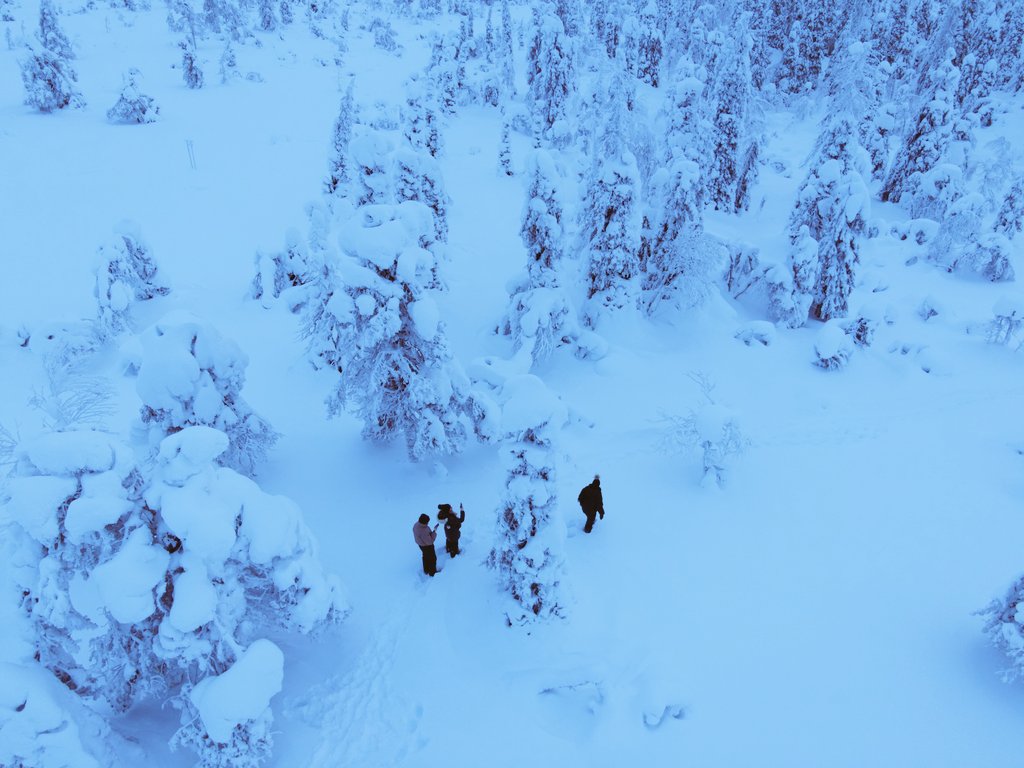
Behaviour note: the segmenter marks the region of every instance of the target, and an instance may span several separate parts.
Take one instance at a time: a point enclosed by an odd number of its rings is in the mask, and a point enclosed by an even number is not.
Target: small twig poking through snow
[[[660,420],[664,430],[661,448],[676,453],[685,453],[697,448],[701,451],[703,468],[702,484],[709,485],[712,481],[719,487],[724,485],[727,466],[730,457],[741,453],[747,442],[739,427],[735,412],[717,404],[713,396],[714,384],[704,373],[692,372],[687,375],[698,387],[704,400],[704,404],[684,415],[663,413]]]

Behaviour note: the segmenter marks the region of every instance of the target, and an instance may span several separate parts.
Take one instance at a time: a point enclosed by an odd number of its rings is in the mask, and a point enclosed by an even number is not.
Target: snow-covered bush
[[[849,360],[853,346],[850,338],[843,329],[839,322],[835,321],[825,324],[819,332],[814,343],[815,357],[814,361],[815,365],[826,370],[838,370],[845,366]]]
[[[701,374],[690,374],[690,378],[700,388],[702,403],[686,415],[666,414],[662,417],[665,429],[661,444],[666,450],[676,453],[699,450],[702,463],[702,485],[722,486],[726,481],[728,469],[733,457],[742,453],[747,443],[740,427],[737,414],[732,410],[717,403],[713,396],[714,385],[709,378]]]
[[[241,396],[248,359],[235,343],[223,338],[215,329],[190,315],[176,314],[167,317],[143,333],[140,338],[141,350],[136,390],[142,400],[141,421],[148,430],[150,445],[155,448],[167,436],[192,425],[205,425],[221,430],[228,436],[230,443],[219,458],[220,463],[251,476],[277,438],[277,434],[265,420],[255,413]]]
[[[296,312],[309,300],[313,286],[322,269],[319,260],[313,256],[310,248],[296,229],[291,229],[286,233],[284,250],[272,254],[256,253],[256,272],[250,290],[251,298],[261,301],[265,307],[269,307],[273,300],[283,297],[290,311]]]
[[[1011,261],[1012,246],[1009,239],[1002,232],[985,230],[984,222],[986,215],[986,201],[981,194],[973,193],[961,197],[951,205],[942,220],[935,237],[929,245],[928,258],[944,267],[950,272],[964,272],[977,274],[993,282],[1008,281],[1014,279],[1014,270]]]
[[[1003,678],[1009,683],[1024,674],[1024,576],[1011,585],[1003,598],[994,600],[984,609],[978,613],[987,618],[983,630],[988,636],[993,645],[1008,656],[1010,666],[1003,672]]]
[[[26,93],[25,104],[44,112],[50,112],[68,107],[80,107],[85,104],[75,86],[77,76],[67,60],[47,49],[43,48],[37,52],[30,50],[28,58],[23,61],[21,67],[21,74]]]
[[[120,95],[117,102],[107,111],[107,117],[109,121],[132,124],[142,124],[155,122],[159,109],[155,104],[153,98],[139,92],[138,83],[139,71],[132,68],[125,77],[125,81]]]
[[[176,741],[196,748],[205,767],[254,766],[269,748],[269,698],[280,689],[280,666],[259,636],[268,631],[310,632],[340,619],[345,610],[336,581],[322,572],[313,538],[292,501],[264,493],[251,480],[213,462],[230,445],[226,435],[209,427],[188,427],[162,441],[150,479],[145,478],[131,450],[106,433],[82,431],[51,433],[23,445],[17,474],[0,502],[0,530],[17,548],[10,564],[23,597],[21,605],[33,628],[38,662],[97,711],[125,712],[144,700],[169,701],[187,714]],[[245,662],[259,648],[263,662]]]
[[[505,613],[509,625],[562,615],[561,584],[564,572],[564,543],[565,529],[558,510],[556,466],[554,444],[561,428],[569,418],[567,408],[536,376],[521,375],[509,378],[502,388],[501,432],[502,436],[501,458],[506,471],[506,487],[498,509],[497,542],[489,555],[488,564],[497,571],[502,588],[509,593],[514,604]]]
[[[146,301],[169,293],[169,289],[160,278],[158,267],[147,246],[134,226],[126,223],[112,240],[98,249],[95,274],[94,293],[98,307],[98,323],[103,335],[116,335],[130,326],[133,305],[137,302]]]
[[[367,205],[358,209],[336,235],[344,253],[327,267],[317,300],[309,302],[304,327],[314,364],[326,363],[338,369],[341,376],[328,400],[328,411],[335,415],[348,407],[363,420],[363,437],[383,442],[403,437],[411,460],[420,460],[431,455],[460,452],[473,428],[467,378],[448,348],[444,324],[440,320],[435,294],[440,287],[437,258],[422,245],[432,243],[434,235],[434,213],[422,203],[409,200],[398,205]]]

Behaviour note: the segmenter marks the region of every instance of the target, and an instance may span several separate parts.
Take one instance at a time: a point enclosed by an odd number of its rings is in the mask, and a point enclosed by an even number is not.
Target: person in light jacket
[[[414,540],[421,549],[424,574],[433,577],[437,571],[437,562],[434,544],[437,534],[436,529],[438,525],[436,522],[433,528],[429,527],[430,516],[422,513],[413,527]]]

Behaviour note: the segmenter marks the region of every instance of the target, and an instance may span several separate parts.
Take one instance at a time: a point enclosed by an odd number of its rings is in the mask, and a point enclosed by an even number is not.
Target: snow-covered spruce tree
[[[643,291],[641,305],[647,313],[652,313],[663,300],[671,300],[682,294],[688,304],[697,304],[705,297],[710,287],[717,260],[704,235],[702,202],[698,165],[684,157],[673,161],[668,169],[659,169],[650,182],[650,210],[647,217],[651,225],[648,237],[649,249],[640,264]]]
[[[436,160],[425,152],[418,152],[405,149],[396,151],[393,155],[395,186],[394,191],[396,202],[415,201],[422,203],[430,209],[433,215],[433,233],[423,245],[429,246],[435,243],[448,243],[448,222],[447,217],[448,197],[445,191],[440,167]]]
[[[514,349],[527,348],[533,363],[542,362],[559,346],[570,342],[579,335],[574,309],[561,283],[559,270],[564,254],[563,208],[558,189],[559,175],[551,155],[543,150],[535,150],[529,161],[527,170],[530,179],[520,233],[527,255],[526,271],[510,285],[510,307],[500,328],[501,332],[512,337]]]
[[[349,145],[351,140],[353,125],[356,119],[353,98],[353,83],[350,81],[341,100],[338,116],[334,124],[332,143],[332,151],[329,163],[329,170],[325,185],[326,193],[344,197],[348,192],[348,186],[351,179],[351,174],[349,154]]]
[[[749,198],[749,190],[756,180],[758,172],[757,162],[760,146],[760,139],[756,126],[749,60],[749,34],[740,38],[745,44],[735,47],[725,46],[716,63],[713,77],[705,97],[715,106],[712,121],[713,144],[708,181],[709,201],[717,210],[738,211],[746,208]],[[747,19],[744,13],[738,17],[741,21]]]
[[[450,115],[454,114],[458,101],[457,72],[457,62],[455,58],[452,43],[447,37],[435,32],[432,43],[431,61],[427,71],[432,91],[436,94],[438,108],[443,114]]]
[[[833,53],[836,42],[846,22],[847,6],[841,3],[829,3],[818,0],[796,0],[796,16],[789,31],[777,77],[777,86],[781,92],[789,94],[809,93],[817,86],[824,62]]]
[[[195,53],[195,46],[186,41],[182,41],[178,44],[182,51],[182,71],[184,81],[188,88],[193,89],[197,89],[202,88],[204,81],[204,75],[196,60]]]
[[[43,112],[50,112],[68,107],[80,107],[85,104],[75,85],[78,77],[67,60],[45,48],[38,51],[29,50],[29,56],[21,63],[21,73],[26,95],[24,103]]]
[[[995,231],[1011,240],[1024,230],[1024,179],[1018,179],[1008,191],[996,216]]]
[[[590,327],[594,326],[603,311],[618,309],[635,304],[639,271],[638,254],[641,242],[640,175],[634,155],[624,144],[622,133],[624,107],[620,106],[613,92],[605,101],[605,123],[595,150],[595,158],[600,158],[586,194],[588,205],[581,223],[587,257],[587,298],[589,302],[584,312],[584,322]]]
[[[267,32],[272,32],[277,28],[278,23],[274,8],[273,0],[259,0],[258,7],[258,23],[260,30]]]
[[[438,157],[442,149],[442,137],[439,124],[440,120],[438,112],[435,106],[433,94],[420,84],[418,80],[413,80],[407,87],[406,102],[402,109],[403,132],[412,149],[418,152],[425,152],[434,158]]]
[[[773,320],[791,328],[801,327],[806,324],[821,278],[821,265],[818,241],[811,236],[808,225],[804,225],[790,235],[791,242],[787,265],[771,267],[765,273],[766,288],[769,299],[769,314]]]
[[[575,81],[576,75],[569,45],[558,17],[549,12],[539,15],[527,59],[528,101],[535,125],[539,127],[542,137],[559,147],[568,146],[572,133],[567,111],[576,87]]]
[[[174,741],[195,747],[207,767],[255,766],[270,750],[268,699],[280,689],[280,677],[266,694],[233,706],[201,695],[212,687],[256,690],[267,685],[260,670],[237,665],[250,649],[269,642],[258,637],[269,630],[307,633],[341,618],[344,610],[336,582],[324,574],[316,558],[316,546],[294,503],[265,494],[251,481],[211,462],[229,444],[225,435],[211,428],[191,427],[169,437],[162,443],[152,479],[145,479],[130,450],[105,433],[78,431],[51,433],[28,443],[0,509],[6,539],[19,546],[21,566],[13,572],[23,594],[22,606],[34,629],[37,661],[88,704],[101,712],[125,712],[142,701],[170,702],[187,713],[186,724]]]
[[[663,48],[662,34],[656,23],[656,15],[657,11],[652,2],[648,2],[639,19],[639,34],[637,39],[636,64],[636,74],[639,79],[655,88],[659,87],[661,80],[662,61],[664,53]]]
[[[508,118],[503,118],[499,154],[499,166],[502,172],[507,176],[513,176],[514,172],[512,166],[511,150],[510,131],[510,124]]]
[[[223,431],[229,438],[229,444],[219,457],[221,464],[251,476],[277,438],[277,434],[265,420],[255,413],[241,396],[248,359],[236,344],[222,337],[214,328],[188,314],[172,314],[143,333],[140,338],[141,350],[136,388],[143,404],[140,414],[142,424],[148,432],[150,446],[155,449],[164,437],[192,425],[210,426]]]
[[[435,255],[419,245],[433,238],[433,212],[422,203],[407,201],[397,205],[363,206],[342,228],[337,238],[345,251],[330,274],[336,282],[325,286],[327,301],[311,309],[331,317],[320,317],[315,327],[307,322],[307,329],[331,332],[333,339],[309,338],[312,352],[331,345],[340,375],[334,391],[328,399],[328,412],[334,415],[348,408],[362,419],[364,438],[384,442],[402,438],[412,461],[461,451],[473,427],[467,378],[451,355],[433,294],[439,285]]]
[[[159,109],[152,97],[139,92],[138,81],[140,74],[138,70],[133,68],[125,76],[122,90],[117,102],[107,111],[107,118],[112,122],[135,124],[142,124],[155,122]]]
[[[558,511],[556,464],[554,444],[561,428],[567,420],[567,408],[535,375],[520,375],[507,380],[502,388],[501,453],[506,473],[506,488],[498,508],[497,541],[489,556],[489,565],[497,571],[501,588],[510,595],[512,603],[506,611],[506,621],[509,626],[525,624],[536,620],[562,616],[561,587],[564,571],[564,526]]]
[[[147,246],[133,225],[124,226],[111,242],[100,247],[97,256],[94,291],[98,306],[98,320],[100,332],[104,337],[117,334],[130,327],[133,305],[137,302],[146,301],[169,293],[169,288],[159,276],[159,269]]]
[[[240,76],[237,70],[237,58],[230,39],[225,45],[219,60],[219,68],[220,80],[222,84],[228,84],[233,79]]]
[[[69,40],[59,24],[57,11],[52,0],[41,0],[40,7],[39,29],[37,34],[40,44],[46,49],[65,62],[76,58]]]
[[[963,165],[962,159],[955,150],[955,130],[957,119],[954,97],[960,74],[950,61],[946,61],[940,71],[934,74],[934,82],[902,146],[892,164],[881,193],[881,200],[897,203],[905,200],[913,215],[941,218],[945,206],[935,201],[937,190],[934,182],[929,184],[928,174],[954,178]],[[946,199],[950,202],[959,194],[949,194]],[[939,166],[950,166],[947,173]]]
[[[801,242],[806,239],[802,229],[806,225],[810,236],[818,241],[818,260],[820,268],[810,307],[815,316],[822,320],[847,316],[848,298],[854,286],[854,270],[859,258],[860,239],[865,233],[870,197],[865,182],[868,165],[867,153],[858,145],[856,129],[848,118],[839,117],[826,126],[820,136],[805,179],[798,192],[797,200],[789,225],[795,256],[802,255]],[[794,275],[799,270],[794,261]]]
[[[393,192],[391,174],[391,157],[393,146],[388,136],[382,131],[357,124],[353,130],[353,135],[349,143],[349,156],[353,164],[353,174],[358,180],[358,186],[354,191],[355,202],[357,206],[385,204],[393,202]]]
[[[1014,271],[1011,261],[1012,247],[1007,237],[998,231],[986,230],[984,223],[987,212],[987,202],[979,192],[962,196],[950,205],[942,220],[935,238],[929,243],[928,258],[951,271],[975,273],[993,282],[1014,280]]]
[[[852,116],[857,124],[859,141],[869,154],[871,161],[871,179],[883,182],[890,154],[891,136],[899,109],[886,95],[889,65],[884,63],[878,50],[872,42],[854,41],[842,46],[836,53],[827,71],[828,93],[832,103],[832,112],[844,112]]]

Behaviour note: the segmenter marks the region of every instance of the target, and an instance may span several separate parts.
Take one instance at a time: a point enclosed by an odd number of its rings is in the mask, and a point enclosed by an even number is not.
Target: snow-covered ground
[[[120,220],[136,223],[172,291],[141,309],[139,331],[172,310],[190,310],[234,340],[250,357],[244,398],[282,434],[257,479],[264,490],[294,498],[320,543],[321,559],[344,583],[352,613],[335,631],[310,639],[274,638],[285,652],[284,689],[276,698],[274,766],[747,766],[990,766],[1018,764],[1024,689],[999,680],[1004,661],[988,644],[975,611],[1004,590],[1023,568],[1021,354],[986,342],[983,329],[999,299],[1022,300],[1019,283],[993,284],[951,276],[925,261],[923,246],[889,236],[889,223],[907,218],[899,207],[874,205],[880,235],[865,244],[853,306],[871,305],[881,321],[874,341],[839,372],[812,366],[819,326],[777,331],[770,346],[734,337],[764,309],[717,292],[700,309],[663,311],[652,321],[625,313],[600,326],[608,355],[583,362],[562,351],[535,371],[571,410],[557,447],[559,510],[567,530],[566,618],[527,629],[507,629],[494,573],[486,568],[504,476],[494,447],[478,446],[445,463],[446,472],[408,461],[401,446],[369,445],[351,416],[328,421],[323,404],[332,374],[310,368],[293,314],[247,299],[257,251],[279,250],[289,229],[307,230],[305,205],[319,197],[342,86],[353,76],[357,103],[398,105],[404,80],[429,60],[424,25],[396,21],[402,56],[376,49],[360,9],[353,7],[347,53],[309,34],[302,23],[237,50],[239,72],[260,75],[222,85],[215,73],[220,48],[199,46],[209,65],[204,89],[185,89],[175,39],[166,30],[163,6],[137,13],[67,5],[62,21],[74,45],[85,109],[42,115],[23,105],[15,49],[0,50],[0,422],[26,439],[40,431],[40,415],[26,404],[42,381],[41,356],[47,329],[94,314],[92,258]],[[494,109],[467,106],[445,124],[444,180],[451,199],[448,289],[441,306],[455,356],[464,364],[512,356],[508,342],[492,333],[507,305],[506,285],[525,263],[519,231],[525,181],[497,170],[501,115]],[[764,169],[750,214],[710,218],[709,231],[774,252],[782,248],[785,220],[816,132],[812,118],[772,115],[768,152],[783,170]],[[666,450],[666,419],[703,406],[696,374],[712,383],[715,402],[733,411],[747,443],[722,488],[702,486],[699,454]],[[410,525],[441,502],[464,503],[463,557],[438,556],[443,571],[429,582],[421,573]],[[166,748],[178,715],[150,705],[114,721],[115,731],[138,743],[152,766],[189,765],[192,757]],[[137,66],[162,112],[152,125],[112,125],[105,119],[128,68]],[[111,430],[128,436],[140,402],[113,349],[93,366],[117,387]],[[608,515],[586,536],[575,496],[599,471]],[[6,604],[0,661],[22,663],[28,650]],[[1017,101],[986,139],[1024,135],[1024,115]],[[15,41],[30,34],[36,12],[27,1],[7,28]],[[513,165],[522,166],[530,140],[515,136]],[[940,312],[926,321],[917,310],[927,298]],[[22,325],[33,334],[27,349],[19,346]]]

